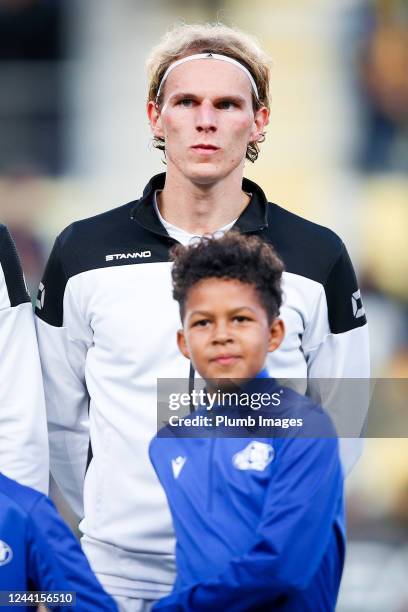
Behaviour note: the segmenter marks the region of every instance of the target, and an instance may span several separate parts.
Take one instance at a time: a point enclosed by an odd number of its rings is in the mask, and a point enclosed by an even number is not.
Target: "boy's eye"
[[[192,326],[195,327],[204,327],[206,326],[211,322],[207,319],[201,319],[193,322]]]
[[[248,317],[243,315],[236,315],[233,320],[239,322],[239,323],[248,321],[252,320]]]

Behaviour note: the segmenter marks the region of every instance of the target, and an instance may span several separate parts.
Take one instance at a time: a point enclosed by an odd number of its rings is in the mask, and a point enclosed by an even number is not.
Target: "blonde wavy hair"
[[[266,53],[262,50],[257,40],[250,35],[237,29],[229,27],[219,23],[213,24],[206,24],[182,24],[174,27],[164,35],[158,45],[154,47],[146,63],[148,78],[148,101],[154,101],[160,107],[162,100],[162,90],[158,99],[157,94],[162,77],[169,66],[175,61],[189,55],[204,52],[210,52],[222,54],[231,57],[245,66],[252,75],[258,88],[259,101],[252,91],[252,100],[254,112],[263,106],[269,109],[270,101],[269,83],[270,79],[270,60]],[[259,144],[265,140],[264,132],[257,141],[249,144],[247,148],[246,158],[252,162],[257,159],[259,152]],[[165,150],[164,139],[155,137],[152,145],[161,150]]]

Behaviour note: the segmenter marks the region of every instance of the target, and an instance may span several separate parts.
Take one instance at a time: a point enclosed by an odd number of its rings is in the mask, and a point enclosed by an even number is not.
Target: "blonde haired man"
[[[169,31],[152,51],[147,62],[147,69],[149,81],[148,92],[148,103],[153,100],[160,108],[164,98],[164,85],[163,78],[168,68],[181,58],[194,55],[195,50],[199,53],[207,51],[234,59],[242,66],[246,68],[256,84],[257,94],[252,88],[251,95],[254,113],[262,107],[269,109],[270,96],[269,87],[270,73],[268,56],[259,46],[254,38],[243,32],[232,29],[221,24],[205,24],[203,25],[184,25]],[[246,158],[253,162],[257,159],[259,152],[258,143],[263,141],[265,135],[261,133],[256,141],[248,142]],[[165,150],[164,140],[156,135],[154,141],[157,148]]]
[[[169,509],[148,458],[148,444],[156,430],[156,378],[195,378],[190,362],[178,353],[175,340],[179,322],[178,308],[171,296],[169,249],[176,243],[188,244],[193,237],[234,227],[244,233],[254,233],[273,243],[287,266],[284,281],[285,301],[281,312],[288,332],[281,348],[274,353],[269,364],[275,377],[346,376],[347,366],[367,371],[366,317],[354,317],[350,297],[359,289],[344,245],[335,234],[268,203],[259,186],[243,178],[245,158],[255,161],[269,118],[269,70],[266,56],[250,36],[221,25],[180,26],[168,33],[152,53],[148,66],[150,83],[147,110],[156,145],[165,149],[167,172],[152,178],[140,199],[93,218],[72,224],[58,237],[45,272],[37,314],[38,335],[44,373],[50,435],[51,463],[54,476],[74,509],[82,518],[83,546],[103,586],[126,611],[150,609],[152,602],[170,591],[174,578],[174,541]]]

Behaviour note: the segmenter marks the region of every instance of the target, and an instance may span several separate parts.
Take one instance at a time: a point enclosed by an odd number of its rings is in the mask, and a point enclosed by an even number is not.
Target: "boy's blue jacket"
[[[73,534],[58,514],[53,504],[47,497],[0,474],[0,591],[67,591],[76,592],[76,605],[54,606],[47,604],[47,609],[84,612],[117,612],[117,607],[113,600],[103,589],[93,573],[86,558]],[[5,607],[1,606],[1,610],[15,610],[16,606]],[[32,610],[35,608],[18,606],[18,610]]]
[[[180,611],[217,611],[240,612],[249,610],[291,612],[328,612],[334,610],[341,578],[345,551],[343,500],[343,477],[338,454],[338,442],[330,421],[324,412],[307,398],[285,388],[279,408],[269,408],[263,415],[277,417],[302,418],[304,423],[300,434],[281,429],[265,437],[265,429],[259,438],[241,429],[242,437],[198,437],[191,427],[167,426],[164,437],[155,437],[150,444],[150,457],[167,495],[174,522],[177,540],[176,555],[178,576],[172,594],[156,603],[155,610]],[[278,390],[276,380],[263,381],[263,393],[267,382],[270,395]]]

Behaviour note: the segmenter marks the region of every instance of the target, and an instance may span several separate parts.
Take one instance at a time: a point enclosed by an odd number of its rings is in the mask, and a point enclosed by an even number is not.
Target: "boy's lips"
[[[211,359],[210,361],[222,365],[229,365],[234,363],[241,358],[239,355],[225,354],[221,354]]]

